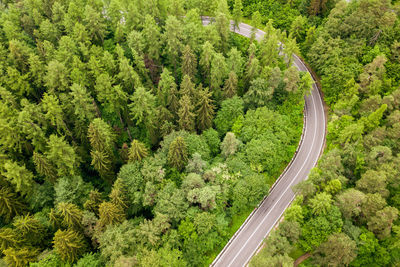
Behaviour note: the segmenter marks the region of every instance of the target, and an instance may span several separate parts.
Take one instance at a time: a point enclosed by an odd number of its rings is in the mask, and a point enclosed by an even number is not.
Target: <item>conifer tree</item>
[[[179,170],[182,170],[186,164],[188,160],[188,156],[187,147],[183,137],[178,136],[169,146],[168,158],[168,162],[171,167],[174,167]]]
[[[76,154],[74,148],[65,141],[64,138],[53,134],[54,135],[50,135],[47,146],[48,146],[48,150],[45,154],[47,159],[56,167],[58,176],[64,176],[75,175],[77,171],[77,167],[80,161],[80,160]]]
[[[129,150],[129,161],[132,162],[136,161],[140,161],[148,155],[148,151],[144,144],[141,142],[135,139],[131,142],[131,146]]]
[[[57,205],[57,211],[58,215],[62,220],[62,224],[66,227],[77,229],[80,229],[81,227],[82,215],[83,217],[82,211],[75,204],[62,202]]]
[[[215,53],[213,47],[209,41],[207,41],[203,44],[202,49],[202,51],[199,63],[202,69],[205,81],[208,81],[209,86],[210,84],[211,70],[211,65],[212,59]]]
[[[223,91],[225,98],[230,98],[236,95],[237,89],[238,80],[236,75],[234,71],[231,71],[229,74],[228,78],[225,80],[225,84],[223,90]]]
[[[175,77],[177,76],[177,69],[179,56],[181,52],[182,48],[182,44],[181,23],[175,16],[169,15],[165,23],[165,31],[163,35],[164,40],[167,45],[166,53],[170,63],[172,64]]]
[[[37,152],[34,152],[32,158],[38,173],[46,177],[48,181],[52,182],[50,183],[55,183],[57,176],[57,172],[55,168],[49,161],[46,157],[41,154]]]
[[[119,206],[125,211],[128,207],[128,200],[126,196],[128,194],[126,186],[124,182],[121,178],[117,178],[117,179],[114,183],[110,194],[109,196],[112,204]]]
[[[199,102],[197,106],[197,123],[198,127],[197,128],[201,131],[205,130],[211,127],[212,125],[213,118],[214,114],[214,106],[211,97],[212,94],[209,92],[208,88],[206,88],[198,93],[200,94],[199,98]]]
[[[244,60],[242,56],[240,51],[235,47],[233,47],[228,53],[227,63],[228,69],[229,70],[232,72],[232,71],[238,76],[240,76],[243,70],[243,66]]]
[[[20,248],[9,248],[4,251],[3,250],[4,258],[4,259],[8,266],[22,267],[27,266],[28,266],[30,262],[35,262],[37,259],[38,254],[39,256],[39,251],[40,250],[29,247],[24,247]]]
[[[19,192],[24,195],[27,195],[31,193],[33,184],[34,184],[33,177],[34,177],[32,173],[27,169],[26,169],[25,165],[20,166],[17,162],[14,162],[10,160],[9,160],[5,162],[4,167],[5,171],[2,173],[7,180],[13,185],[14,185],[16,191]]]
[[[45,237],[46,231],[45,227],[40,223],[37,219],[30,215],[25,215],[27,216],[22,216],[16,217],[13,223],[14,228],[15,226],[15,231],[18,235],[18,236],[24,243],[33,244],[40,244],[44,237]]]
[[[100,204],[99,209],[99,218],[98,225],[99,229],[103,229],[105,226],[110,225],[122,223],[126,218],[125,211],[124,213],[123,207],[122,207],[111,202],[104,202]]]
[[[0,252],[2,252],[7,249],[11,247],[15,248],[16,247],[21,243],[20,237],[18,235],[15,230],[11,228],[7,228],[3,227],[4,228],[0,228]]]
[[[89,125],[88,132],[88,136],[92,149],[91,151],[92,161],[91,163],[94,167],[100,174],[103,178],[107,177],[112,169],[113,149],[115,136],[111,127],[105,122],[100,118],[95,118]]]
[[[182,74],[183,76],[187,75],[191,78],[194,79],[195,75],[197,71],[197,61],[196,57],[193,53],[189,45],[186,45],[183,50],[182,57]]]
[[[217,53],[213,58],[211,66],[211,82],[210,86],[212,90],[214,93],[219,90],[226,76],[227,72],[227,65],[224,57],[221,53]]]
[[[84,252],[86,248],[86,243],[85,245],[84,237],[79,233],[71,229],[63,230],[59,229],[55,234],[53,240],[54,248],[56,252],[60,257],[64,261],[73,262],[77,260]]]
[[[95,104],[94,100],[87,91],[86,88],[78,84],[73,84],[71,87],[72,104],[74,108],[74,114],[76,118],[82,121],[90,121],[94,119],[95,115]]]
[[[161,37],[160,33],[160,29],[153,17],[151,15],[147,14],[145,18],[144,24],[143,27],[143,35],[145,42],[145,51],[147,51],[147,55],[152,59],[156,61],[158,61],[160,54],[161,46],[160,37]]]
[[[190,131],[194,131],[195,115],[193,112],[193,105],[188,95],[183,95],[180,100],[179,102],[180,106],[178,113],[179,121],[178,121],[180,129]]]
[[[293,92],[297,91],[298,83],[300,82],[300,78],[298,70],[293,66],[290,67],[284,71],[284,77],[283,81],[285,82],[285,90],[289,92]]]
[[[180,93],[181,97],[185,95],[189,96],[191,102],[194,102],[196,98],[196,95],[195,86],[190,77],[191,76],[185,75],[183,78],[183,79],[180,86]]]
[[[178,107],[179,109],[179,104],[177,88],[174,78],[171,74],[171,73],[167,68],[163,68],[163,71],[160,77],[160,80],[158,85],[158,89],[157,96],[158,104],[164,107],[168,108],[168,109],[173,116],[173,117],[177,117]]]
[[[9,187],[5,185],[1,185],[0,192],[0,216],[3,218],[5,222],[10,222],[13,217],[17,215],[21,215],[26,209],[26,206],[19,198]]]
[[[97,215],[99,214],[99,206],[102,202],[102,197],[100,192],[96,189],[89,192],[89,198],[84,204],[84,209],[92,212]]]
[[[150,92],[143,87],[138,87],[135,91],[131,97],[132,102],[129,106],[130,110],[130,114],[136,121],[137,125],[144,125],[149,130],[153,125],[156,113],[156,97]]]
[[[234,26],[234,30],[235,32],[237,27],[239,29],[240,18],[241,19],[242,17],[242,7],[243,9],[242,1],[240,0],[235,0],[233,10],[233,16]]]

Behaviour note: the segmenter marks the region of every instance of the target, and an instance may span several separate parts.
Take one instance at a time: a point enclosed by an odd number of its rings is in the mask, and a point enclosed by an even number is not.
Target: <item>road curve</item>
[[[280,219],[285,210],[290,204],[295,196],[292,190],[292,187],[308,177],[310,170],[315,166],[324,147],[326,123],[324,109],[323,100],[316,84],[314,82],[310,95],[305,97],[304,124],[302,139],[296,153],[291,162],[278,180],[269,194],[259,205],[247,219],[212,263],[211,266],[219,266],[228,267],[245,266],[250,260],[261,244],[263,240]],[[246,37],[251,37],[251,26],[241,22],[234,32]],[[310,72],[299,58],[300,57],[294,56],[294,65],[301,71]],[[257,30],[256,35],[256,39],[260,39],[264,36],[265,32]],[[202,17],[203,25],[210,24],[210,17]]]

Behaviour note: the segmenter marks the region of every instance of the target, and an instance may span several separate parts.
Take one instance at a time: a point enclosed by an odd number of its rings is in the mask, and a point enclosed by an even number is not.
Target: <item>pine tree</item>
[[[240,0],[235,0],[233,10],[234,29],[235,32],[237,27],[239,29],[240,18],[241,19],[242,17],[242,7],[243,9],[242,1]]]
[[[179,170],[182,170],[186,164],[188,160],[188,153],[186,144],[183,138],[182,137],[178,137],[170,144],[169,148],[168,157],[168,162],[171,167],[174,167]]]
[[[186,45],[184,49],[183,48],[182,59],[182,74],[183,76],[187,75],[191,78],[194,79],[195,75],[197,71],[197,61],[196,57],[193,53],[189,45]]]
[[[35,262],[37,259],[38,254],[39,256],[39,250],[37,249],[32,248],[28,247],[24,247],[20,248],[9,248],[2,252],[5,256],[4,255],[4,260],[7,264],[9,266],[17,267],[21,267],[28,266],[30,262]]]
[[[123,222],[126,218],[125,211],[124,213],[123,207],[122,207],[111,202],[104,202],[100,204],[99,209],[99,216],[98,227],[101,229],[108,225],[118,224]]]
[[[203,131],[211,127],[212,125],[213,118],[214,114],[214,109],[213,102],[211,98],[211,94],[208,89],[208,88],[203,89],[205,90],[200,91],[199,102],[197,106],[197,123],[199,131]]]
[[[80,234],[72,229],[62,230],[59,229],[55,234],[53,240],[54,248],[56,252],[60,257],[63,261],[74,262],[85,252],[86,248],[84,237]]]
[[[41,154],[37,152],[34,152],[32,158],[38,173],[46,177],[48,181],[49,181],[54,184],[56,180],[57,176],[57,172],[53,165],[52,165],[46,157]]]
[[[131,146],[129,150],[129,161],[132,162],[136,161],[140,161],[148,155],[148,151],[144,144],[141,142],[135,139],[131,142]]]
[[[83,215],[81,210],[75,204],[69,203],[62,203],[64,202],[57,204],[57,211],[58,215],[62,220],[62,224],[66,227],[77,229],[81,229],[82,224],[81,226],[82,217]]]
[[[179,120],[178,121],[180,129],[190,131],[194,131],[195,115],[193,112],[193,105],[188,95],[183,95],[180,100],[179,102],[180,106],[178,113]]]
[[[26,209],[26,205],[21,201],[15,193],[10,190],[12,189],[4,185],[1,185],[0,192],[0,215],[4,220],[5,222],[9,222],[14,216],[22,214]]]
[[[236,95],[237,89],[238,80],[236,75],[235,72],[231,71],[229,74],[229,77],[225,80],[225,84],[223,90],[223,91],[225,98],[230,98]]]

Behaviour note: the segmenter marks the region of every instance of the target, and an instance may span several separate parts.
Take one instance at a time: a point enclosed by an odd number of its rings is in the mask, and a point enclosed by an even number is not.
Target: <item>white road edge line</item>
[[[261,222],[256,228],[251,235],[246,241],[241,248],[237,253],[235,256],[227,266],[228,267],[230,267],[238,256],[239,256],[241,252],[259,229],[264,222],[268,217],[268,216],[274,208],[290,188],[291,191],[291,186],[295,181],[297,177],[303,169],[305,165],[306,164],[314,146],[314,141],[316,136],[318,121],[317,119],[315,125],[314,129],[314,133],[312,141],[312,146],[309,151],[306,158],[303,163],[301,167],[292,180],[289,185],[285,190],[280,196],[279,198],[270,209]],[[316,109],[314,105],[313,105],[315,117],[317,117]],[[314,104],[314,97],[311,93],[312,101]],[[275,220],[274,224],[274,226],[276,222]],[[256,250],[259,247],[257,246]],[[253,254],[252,254],[250,258],[251,258]]]
[[[292,202],[296,196],[294,193],[294,195],[286,206],[277,219],[264,236],[264,237],[259,243],[256,250],[256,252],[258,248],[264,240],[265,238],[270,232],[277,222],[281,217],[286,210],[287,208]],[[255,250],[247,260],[246,259],[245,265],[248,264],[248,263],[253,256],[255,252]],[[316,165],[319,159],[319,157],[317,157],[313,165],[314,166]],[[320,97],[320,105],[323,109],[322,100],[322,98]],[[320,148],[321,151],[325,142],[322,142]],[[325,125],[325,116],[323,116],[323,119]],[[316,134],[316,130],[318,127],[315,127],[315,136]],[[314,109],[314,114],[316,114],[316,109]],[[314,88],[313,90],[318,90],[318,88]],[[314,102],[314,98],[312,94],[313,103]],[[305,179],[305,181],[308,177],[308,174]],[[318,93],[320,96],[319,92]],[[317,124],[315,125],[317,126]]]

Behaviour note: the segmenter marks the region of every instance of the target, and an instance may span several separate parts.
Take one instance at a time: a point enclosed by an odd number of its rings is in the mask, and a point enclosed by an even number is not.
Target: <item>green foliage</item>
[[[73,230],[59,230],[55,233],[53,241],[55,252],[61,257],[61,259],[65,261],[72,262],[76,261],[85,250],[86,248],[85,242],[83,236],[77,232]]]
[[[129,150],[129,158],[128,158],[130,162],[140,161],[148,155],[148,153],[147,149],[144,144],[139,141],[135,139],[135,140],[132,141],[131,146]]]
[[[168,161],[171,166],[176,168],[180,170],[184,167],[188,159],[188,156],[187,147],[183,138],[182,137],[178,137],[170,144],[168,154]]]
[[[243,100],[238,97],[233,97],[233,98],[225,100],[222,102],[220,110],[217,113],[216,117],[214,121],[216,128],[221,136],[222,135],[223,135],[230,130],[235,120],[238,116],[243,115]]]
[[[55,193],[55,202],[58,203],[64,202],[65,203],[71,203],[82,206],[85,202],[88,195],[92,188],[91,184],[85,183],[80,176],[73,176],[71,177],[63,177],[58,180],[54,187]]]

